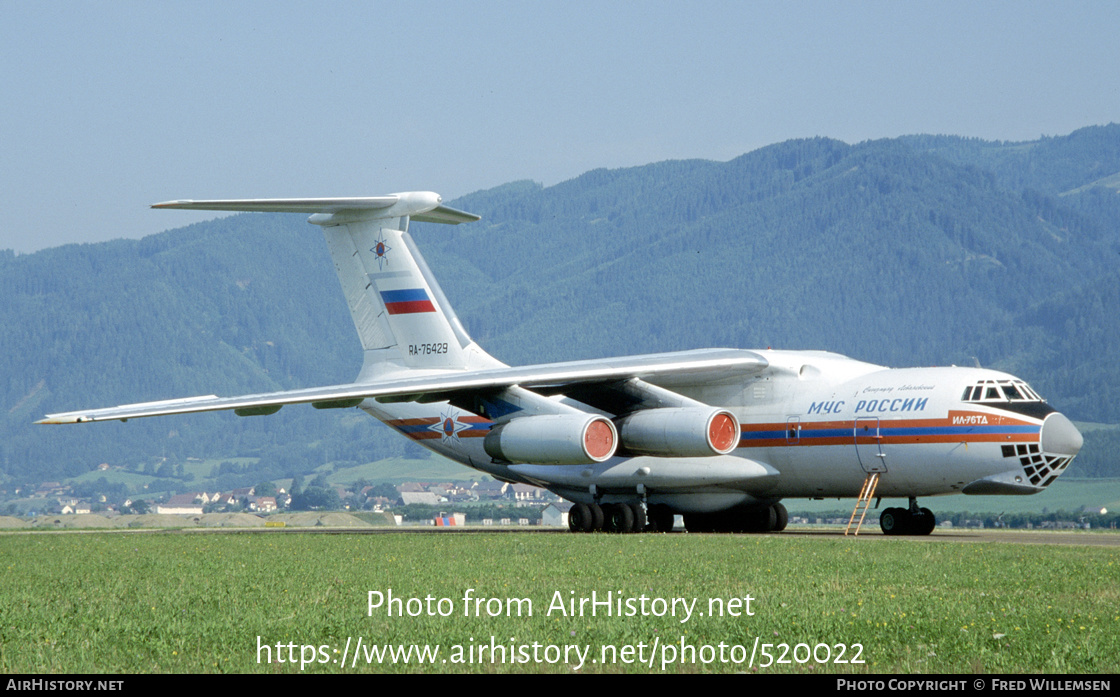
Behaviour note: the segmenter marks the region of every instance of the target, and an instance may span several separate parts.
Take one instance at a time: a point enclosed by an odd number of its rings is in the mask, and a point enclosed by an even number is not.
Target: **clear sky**
[[[552,185],[598,167],[616,168],[684,157],[726,160],[773,142],[820,135],[852,142],[916,133],[942,133],[998,140],[1029,140],[1120,120],[1120,2],[1058,2],[543,2],[77,2],[0,0],[0,247],[26,252],[62,244],[141,236],[213,216],[147,209],[149,204],[168,199],[359,195],[418,189],[438,191],[446,199],[522,178]]]

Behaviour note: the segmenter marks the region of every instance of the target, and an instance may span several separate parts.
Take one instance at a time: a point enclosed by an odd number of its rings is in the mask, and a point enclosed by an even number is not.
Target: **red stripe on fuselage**
[[[447,435],[443,430],[433,430],[429,427],[442,423],[444,419],[439,417],[421,417],[415,418],[388,420],[382,422],[399,431],[403,435],[413,440],[423,440],[441,438]],[[489,428],[483,429],[474,427],[458,431],[455,435],[459,438],[478,438],[485,437],[489,432]],[[469,424],[489,424],[493,422],[485,417],[474,415],[463,415],[455,418],[458,423]],[[428,427],[423,429],[409,428],[419,426]]]
[[[418,418],[401,419],[384,421],[385,424],[394,427],[421,425],[432,425],[440,422],[442,420],[438,417],[422,417]]]

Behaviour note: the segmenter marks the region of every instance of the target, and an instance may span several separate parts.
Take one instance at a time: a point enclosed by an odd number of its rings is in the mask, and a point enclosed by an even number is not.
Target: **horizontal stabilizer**
[[[429,212],[412,216],[412,220],[420,222],[427,222],[449,224],[457,224],[469,222],[474,222],[480,220],[480,216],[441,205]]]
[[[243,212],[284,212],[309,214],[315,216],[337,216],[348,220],[407,217],[423,222],[454,224],[477,221],[481,217],[442,205],[442,197],[432,192],[406,192],[383,196],[365,197],[198,200],[178,200],[152,204],[153,209],[167,209]],[[320,224],[324,221],[312,221]]]
[[[287,212],[312,214],[317,213],[333,213],[345,210],[370,210],[387,208],[397,203],[399,199],[396,195],[375,197],[323,198],[259,199],[199,200],[180,200],[158,203],[150,206],[155,209],[171,209],[250,212]]]

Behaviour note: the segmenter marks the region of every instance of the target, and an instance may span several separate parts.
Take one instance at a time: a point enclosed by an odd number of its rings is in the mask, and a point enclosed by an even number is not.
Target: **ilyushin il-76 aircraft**
[[[446,206],[435,192],[408,192],[379,197],[173,201],[152,206],[161,209],[303,213],[322,230],[364,351],[363,367],[354,383],[234,397],[205,396],[52,414],[37,423],[80,423],[220,410],[247,416],[271,415],[287,405],[310,403],[315,409],[359,408],[422,446],[502,481],[543,487],[572,502],[568,526],[574,531],[667,531],[680,513],[689,532],[759,532],[783,530],[789,518],[782,498],[855,498],[866,516],[872,498],[905,498],[909,505],[881,510],[879,525],[886,534],[929,534],[937,525],[933,512],[918,505],[918,498],[952,494],[1019,495],[1044,491],[1069,465],[1083,443],[1077,428],[1022,380],[995,370],[958,367],[890,369],[827,352],[712,349],[510,367],[490,356],[469,337],[408,232],[409,220],[460,225],[480,218]]]

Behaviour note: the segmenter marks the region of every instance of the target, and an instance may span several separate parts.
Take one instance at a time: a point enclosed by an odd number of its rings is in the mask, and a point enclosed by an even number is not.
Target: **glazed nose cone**
[[[1061,413],[1055,412],[1046,417],[1041,430],[1041,442],[1042,450],[1046,453],[1074,457],[1083,446],[1083,437],[1071,421]]]

